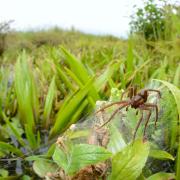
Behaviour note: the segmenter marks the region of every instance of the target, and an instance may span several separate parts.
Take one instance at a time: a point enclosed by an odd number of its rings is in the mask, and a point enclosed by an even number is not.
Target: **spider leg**
[[[154,92],[156,92],[157,93],[159,98],[161,98],[161,92],[159,90],[151,89],[147,89],[147,91]]]
[[[101,128],[111,121],[118,112],[119,111],[130,104],[129,103],[128,101],[126,104],[122,105],[122,106],[117,108],[112,114],[108,120],[102,125],[99,127]]]
[[[157,126],[158,116],[158,106],[155,104],[145,103],[147,104],[143,104],[147,107],[155,108],[156,115],[155,122],[155,130]]]
[[[146,120],[143,134],[143,137],[145,137],[146,133],[146,129],[149,121],[150,119],[151,113],[151,109],[147,108],[148,109],[144,109],[148,111],[147,120]]]
[[[143,137],[145,137],[146,130],[151,114],[151,109],[152,107],[148,105],[150,104],[144,104],[142,105],[137,109],[140,109],[142,113],[141,117],[138,122],[136,126],[133,138],[133,142],[135,140],[136,134],[141,123],[143,119],[143,110],[144,110],[148,111],[147,120],[146,120],[143,134]]]
[[[135,140],[136,134],[139,127],[143,119],[143,111],[141,111],[141,116],[136,126],[133,136],[133,142]]]
[[[128,103],[129,105],[129,101],[119,101],[117,102],[110,103],[110,104],[103,107],[97,111],[95,112],[97,113],[103,111],[108,108],[114,105],[119,105],[123,104],[121,105],[126,104]]]

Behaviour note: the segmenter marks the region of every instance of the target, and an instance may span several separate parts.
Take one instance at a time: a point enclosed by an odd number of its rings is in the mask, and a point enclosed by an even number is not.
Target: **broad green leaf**
[[[54,153],[52,157],[54,161],[55,162],[59,165],[58,166],[62,168],[66,171],[67,171],[69,161],[68,163],[68,156],[67,152],[65,153],[60,147],[56,146]]]
[[[153,80],[158,81],[162,83],[170,90],[173,95],[177,105],[177,108],[179,116],[180,118],[180,89],[174,85],[166,81],[155,79]]]
[[[44,126],[47,128],[50,122],[49,121],[50,114],[52,109],[53,100],[56,92],[55,85],[55,76],[54,76],[50,84],[47,96],[46,97],[45,106],[44,108],[43,119],[44,117],[43,122]]]
[[[85,86],[74,95],[74,97],[72,97],[63,109],[63,112],[60,108],[60,110],[57,115],[56,119],[55,124],[51,130],[50,135],[51,138],[57,134],[58,132],[58,134],[63,131],[67,128],[67,126],[71,120],[71,119],[74,114],[78,109],[80,105],[84,99],[87,95],[92,86],[93,80],[92,78],[91,80],[89,80]]]
[[[130,180],[134,180],[139,177],[145,164],[148,157],[149,151],[149,144],[148,142],[144,142],[141,140],[136,140],[136,141],[129,145],[113,156],[112,163],[112,173],[110,179],[113,180],[122,180],[126,179]]]
[[[95,164],[99,162],[105,161],[106,159],[110,158],[112,154],[104,148],[99,146],[87,144],[76,144],[78,145],[74,145],[68,154],[64,153],[60,148],[58,150],[56,147],[56,150],[53,156],[54,161],[61,167],[65,170],[66,173],[71,175],[72,174],[78,171],[82,168],[86,166]]]
[[[57,172],[58,168],[58,167],[55,163],[51,162],[48,160],[44,160],[40,159],[42,160],[36,160],[33,164],[33,169],[38,176],[42,178],[44,178],[47,174],[48,173],[53,173]]]
[[[164,160],[171,159],[169,160],[174,160],[174,157],[170,154],[168,152],[161,150],[150,150],[149,156],[156,159]]]
[[[23,153],[17,148],[12,145],[9,144],[5,142],[0,141],[0,151],[7,154],[11,152],[19,156],[23,156]]]
[[[69,174],[76,172],[82,168],[88,165],[95,164],[99,162],[105,161],[106,159],[110,158],[112,154],[104,148],[99,146],[87,144],[78,144],[73,147],[72,152],[71,159],[69,159],[70,161],[68,169],[68,174],[71,173]]]
[[[180,118],[180,94],[180,90],[174,85],[166,81],[160,80],[155,79],[155,80],[160,82],[164,84],[171,92],[173,95],[177,105],[177,108],[179,117]],[[179,179],[180,179],[180,136],[178,140],[179,141],[178,150],[176,162],[176,178]],[[172,140],[171,144],[174,144],[176,140],[176,135],[174,135],[174,139]],[[180,127],[177,125],[177,134],[180,132]],[[178,123],[176,124],[180,123],[180,119],[179,120],[179,122],[176,122]]]
[[[151,176],[146,179],[148,180],[166,180],[175,179],[175,175],[172,173],[159,172],[159,173],[154,174]]]

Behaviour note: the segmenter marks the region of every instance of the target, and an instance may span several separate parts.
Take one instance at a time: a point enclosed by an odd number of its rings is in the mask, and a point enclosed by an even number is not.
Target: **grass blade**
[[[65,49],[62,47],[61,46],[61,51],[62,51],[65,57],[66,62],[67,62],[71,69],[78,78],[83,84],[87,84],[85,83],[90,79],[90,75],[88,73],[86,69],[80,61],[78,60],[71,54]],[[95,102],[99,97],[98,92],[96,90],[93,86],[92,87],[89,92],[91,96],[94,100]]]
[[[79,106],[82,102],[83,100],[87,95],[89,91],[92,87],[94,78],[92,79],[90,79],[84,87],[85,88],[83,88],[77,92],[71,100],[69,100],[69,101],[63,109],[63,112],[60,108],[60,110],[57,115],[55,123],[52,129],[51,128],[50,137],[51,138],[57,134],[57,133],[61,133],[63,131],[67,128],[67,126],[71,120],[72,117],[77,110]]]
[[[55,80],[55,76],[54,76],[50,84],[47,96],[46,97],[45,105],[43,115],[43,126],[47,128],[50,122],[49,121],[50,115],[52,108],[53,101],[56,91]]]
[[[17,148],[7,143],[0,141],[0,151],[6,153],[12,152],[17,155],[19,156],[23,156],[23,153]]]
[[[26,133],[29,143],[32,148],[35,148],[37,144],[36,143],[34,132],[35,124],[35,120],[37,119],[39,111],[38,104],[38,100],[36,88],[33,75],[28,66],[26,53],[24,51],[23,53],[19,55],[15,68],[15,90],[17,98],[18,106],[18,110],[20,117],[21,124],[26,127],[25,129]]]

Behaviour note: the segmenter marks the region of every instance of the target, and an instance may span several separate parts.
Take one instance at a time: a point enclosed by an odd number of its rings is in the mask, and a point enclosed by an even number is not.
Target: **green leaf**
[[[92,86],[93,80],[92,78],[91,80],[89,80],[85,86],[74,95],[75,96],[71,98],[73,99],[70,99],[66,105],[66,106],[63,107],[63,112],[60,108],[60,110],[57,115],[56,119],[55,124],[51,130],[50,134],[50,138],[51,138],[57,134],[58,132],[58,134],[63,131],[67,128],[67,126],[71,120],[71,119],[74,114],[78,109],[80,105],[84,99],[87,95]]]
[[[9,120],[3,112],[3,117],[6,123],[12,131],[12,132],[17,139],[19,143],[23,146],[27,146],[26,145],[23,139],[22,138],[20,132],[21,134],[22,129],[16,127],[15,124],[10,123]],[[17,121],[17,119],[13,119],[13,121]]]
[[[30,147],[32,147],[33,149],[37,148],[37,142],[33,131],[29,125],[27,124],[23,125],[25,126],[25,131]]]
[[[70,79],[68,79],[67,75],[66,75],[58,64],[56,64],[57,71],[59,76],[65,84],[72,92],[76,91],[76,89],[72,84],[70,81]]]
[[[177,87],[180,86],[180,63],[176,70],[173,82],[173,84],[177,86]]]
[[[31,180],[31,177],[27,175],[23,175],[21,179],[24,180]]]
[[[55,150],[56,146],[55,142],[54,144],[51,145],[48,150],[46,154],[47,157],[52,157],[53,154]]]
[[[95,164],[99,162],[101,162],[111,157],[112,154],[104,148],[99,146],[87,144],[76,144],[78,145],[74,145],[70,151],[71,152],[66,153],[61,150],[60,148],[56,148],[56,150],[53,156],[54,161],[61,167],[65,170],[66,173],[71,175],[76,172],[80,170],[82,168],[86,166]]]
[[[73,115],[70,122],[68,124],[69,127],[70,125],[75,123],[79,120],[82,113],[85,108],[87,107],[88,103],[87,99],[84,99],[77,110],[76,111]]]
[[[65,57],[66,62],[67,62],[71,69],[79,80],[84,84],[86,84],[87,80],[88,82],[90,78],[90,76],[87,71],[83,64],[71,54],[65,49],[66,48],[61,47],[61,51],[62,51]],[[98,93],[94,87],[92,86],[89,93],[90,93],[90,95],[93,99],[95,102],[98,98],[99,100],[99,97]]]
[[[26,125],[26,132],[27,138],[29,143],[32,148],[36,148],[37,146],[35,136],[34,134],[35,122],[38,118],[39,110],[39,105],[37,91],[35,81],[32,73],[28,65],[27,60],[28,60],[25,51],[23,51],[23,53],[19,55],[15,68],[15,90],[17,98],[18,106],[18,111],[20,116],[20,120],[22,125]]]
[[[101,162],[111,157],[112,154],[104,148],[103,147],[87,144],[78,144],[73,147],[71,154],[71,159],[69,159],[70,163],[69,164],[68,170],[68,174],[72,174],[72,173],[76,172],[82,168],[88,165],[95,164],[99,162]]]
[[[108,148],[113,154],[118,152],[123,148],[127,145],[126,144],[122,136],[115,125],[113,123],[110,127],[110,140],[108,144]]]
[[[172,84],[166,81],[155,79],[153,80],[158,81],[164,84],[171,92],[174,97],[175,100],[177,105],[177,108],[179,116],[180,118],[180,92],[179,88]]]
[[[55,80],[55,76],[54,76],[50,84],[47,96],[46,97],[45,106],[44,108],[43,119],[44,117],[43,122],[44,126],[47,128],[50,122],[49,121],[50,114],[52,109],[53,101],[56,91]]]
[[[62,169],[67,170],[68,166],[69,161],[68,163],[68,157],[67,153],[64,152],[60,147],[56,146],[54,153],[52,159],[53,157],[54,162],[56,162],[57,163],[59,167],[64,168]]]
[[[27,161],[29,161],[42,160],[44,159],[48,156],[44,155],[32,155],[34,156],[29,156],[24,159]]]
[[[154,158],[157,159],[164,160],[171,159],[169,160],[174,160],[174,157],[172,155],[165,151],[161,150],[150,150],[149,156]]]
[[[177,105],[177,107],[179,118],[180,118],[180,90],[174,85],[166,81],[160,80],[155,79],[155,81],[158,81],[162,83],[170,90],[174,97],[175,101]],[[179,142],[178,146],[178,150],[176,162],[176,178],[179,179],[180,179],[180,136],[178,140],[179,141],[178,144]],[[180,126],[178,126],[178,123],[179,123],[180,123],[180,122],[180,120],[178,120],[179,122],[178,122],[177,123],[177,128],[176,133],[173,137],[173,141],[172,139],[171,142],[172,140],[171,145],[172,146],[175,144],[176,138],[178,134],[180,131]]]
[[[46,159],[42,160],[42,159],[40,160],[36,160],[33,164],[33,169],[38,176],[42,178],[44,178],[47,174],[48,173],[53,173],[57,172],[58,168],[58,167],[55,163],[48,161],[50,160],[44,160]]]
[[[0,151],[7,154],[10,152],[11,152],[19,156],[23,156],[23,153],[17,148],[12,145],[9,144],[4,142],[0,141]]]
[[[172,173],[159,172],[159,173],[154,174],[151,176],[146,179],[148,180],[166,180],[175,179],[175,175]]]
[[[68,75],[72,77],[72,78],[78,85],[81,89],[82,89],[84,85],[81,83],[81,82],[72,71],[67,68],[65,68],[67,73],[68,73]],[[92,106],[93,108],[95,105],[95,103],[93,99],[90,95],[91,94],[87,93],[89,94],[88,97],[87,96],[89,102]]]
[[[3,177],[7,177],[9,173],[8,172],[8,171],[4,169],[0,169],[0,180],[2,176]]]
[[[136,141],[126,147],[121,151],[114,155],[112,161],[112,173],[110,179],[113,180],[122,180],[126,179],[130,180],[134,180],[139,177],[145,164],[148,157],[149,151],[149,144],[148,142],[144,142],[141,140],[136,140]]]
[[[110,78],[113,74],[115,69],[116,69],[116,68],[120,63],[115,62],[111,62],[107,67],[105,71],[97,78],[95,82],[95,86],[97,90],[98,91],[106,85],[106,83]]]

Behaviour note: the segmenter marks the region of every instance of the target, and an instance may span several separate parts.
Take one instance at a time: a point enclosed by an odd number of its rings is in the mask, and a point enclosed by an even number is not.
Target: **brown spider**
[[[127,107],[131,106],[131,108],[138,109],[141,111],[141,116],[135,128],[134,134],[133,137],[133,141],[135,140],[136,134],[139,127],[143,119],[143,111],[147,111],[148,112],[146,122],[145,120],[145,125],[143,133],[143,137],[145,137],[146,131],[147,126],[151,115],[152,109],[156,108],[155,109],[156,116],[155,121],[155,129],[156,127],[156,126],[158,118],[158,107],[156,104],[146,103],[149,95],[149,92],[154,92],[158,93],[159,99],[161,96],[161,94],[159,90],[149,89],[144,89],[140,90],[137,94],[136,88],[130,88],[128,92],[129,100],[125,100],[123,101],[122,99],[125,93],[127,93],[127,92],[124,92],[121,97],[121,101],[115,102],[103,107],[95,113],[102,112],[106,109],[114,105],[119,105],[119,106],[112,114],[106,122],[102,125],[99,127],[102,127],[111,121],[116,114],[121,110],[126,107],[129,108]]]

